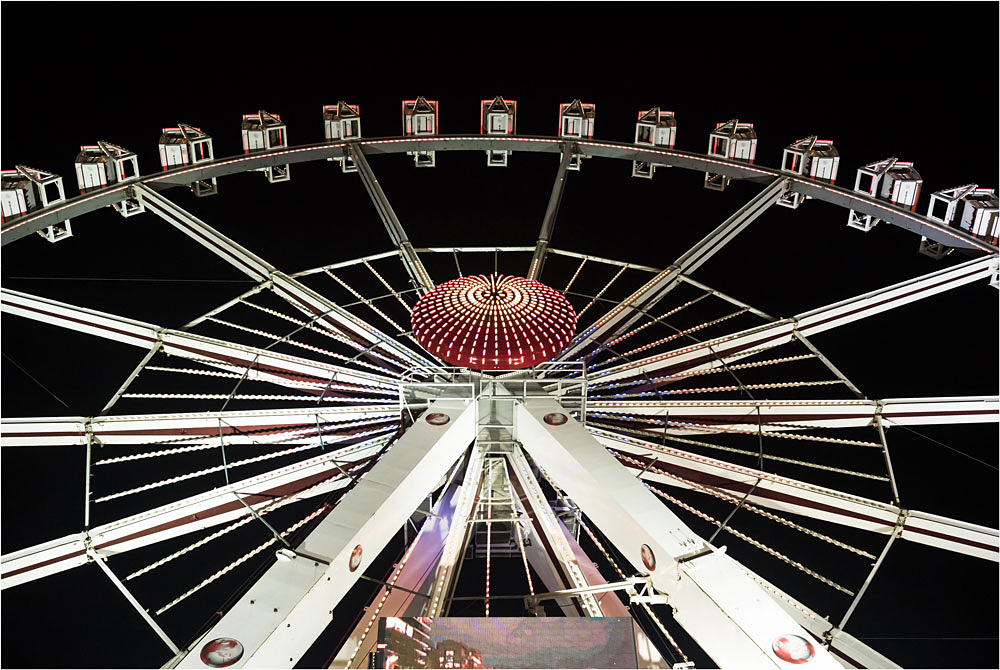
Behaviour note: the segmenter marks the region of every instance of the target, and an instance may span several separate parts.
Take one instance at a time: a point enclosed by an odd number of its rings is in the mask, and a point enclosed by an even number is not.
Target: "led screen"
[[[520,618],[464,618],[384,617],[380,619],[376,664],[380,668],[637,668],[633,620],[629,617],[613,618],[538,617]]]

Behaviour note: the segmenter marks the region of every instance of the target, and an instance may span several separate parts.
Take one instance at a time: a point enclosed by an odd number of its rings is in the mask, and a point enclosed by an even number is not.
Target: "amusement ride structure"
[[[578,100],[560,105],[557,137],[516,135],[516,102],[483,99],[479,134],[440,135],[437,100],[404,100],[402,137],[364,138],[360,109],[345,102],[323,107],[324,142],[292,146],[280,115],[262,111],[242,116],[243,155],[216,159],[208,133],[184,124],[164,129],[159,144],[161,171],[142,176],[135,153],[108,142],[82,147],[75,164],[80,196],[69,197],[59,175],[22,165],[3,173],[3,245],[37,232],[54,244],[72,237],[80,216],[111,206],[124,217],[158,217],[253,280],[251,288],[177,329],[3,288],[2,312],[131,345],[146,354],[97,416],[3,418],[2,448],[72,447],[86,452],[84,521],[80,532],[2,555],[3,589],[71,570],[101,569],[171,650],[165,667],[291,667],[315,643],[359,580],[377,581],[380,588],[330,654],[329,667],[367,667],[376,647],[379,616],[447,617],[459,602],[474,602],[485,617],[510,595],[497,596],[497,565],[523,583],[517,597],[527,613],[588,617],[632,616],[642,625],[643,667],[690,667],[690,644],[722,667],[899,667],[847,631],[849,620],[896,542],[916,543],[996,563],[998,530],[907,508],[900,499],[885,432],[892,426],[998,422],[998,396],[869,398],[812,343],[812,336],[948,291],[987,292],[999,286],[997,194],[974,183],[938,191],[920,204],[922,179],[911,164],[891,157],[861,167],[851,188],[835,186],[840,158],[832,142],[811,136],[785,146],[781,168],[758,166],[754,125],[735,119],[716,125],[704,155],[675,149],[676,117],[659,107],[639,112],[633,143],[594,140],[595,106]],[[806,208],[812,199],[843,207],[849,227],[867,231],[880,222],[915,233],[922,253],[947,260],[934,272],[789,316],[776,317],[696,280],[695,271],[772,207]],[[198,197],[226,197],[220,178],[256,170],[272,183],[292,180],[293,164],[323,159],[361,180],[393,244],[386,252],[288,273],[177,204],[169,191],[187,185]],[[555,248],[551,244],[567,176],[600,158],[623,160],[635,179],[652,179],[667,167],[704,173],[704,188],[723,192],[737,180],[760,184],[759,192],[689,249],[657,268]],[[511,167],[520,152],[552,153],[559,163],[538,236],[531,246],[415,247],[368,162],[373,155],[407,153],[418,168],[433,168],[446,151],[485,152],[488,167]],[[171,638],[158,621],[245,562],[262,562],[256,578],[188,642]],[[795,576],[836,594],[845,603],[836,617],[816,610],[787,585],[774,583],[731,556],[724,543],[748,545]],[[192,586],[169,600],[139,604],[133,586],[183,564]],[[405,549],[386,576],[364,575],[403,528]],[[459,577],[472,565],[483,566],[483,592],[464,596]],[[832,575],[809,559],[827,551],[854,568]],[[211,551],[236,537],[244,543],[236,556]],[[186,411],[121,411],[142,404]]]

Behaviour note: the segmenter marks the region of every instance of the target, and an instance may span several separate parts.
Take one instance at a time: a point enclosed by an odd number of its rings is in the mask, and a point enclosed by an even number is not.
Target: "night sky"
[[[779,167],[782,147],[811,133],[833,141],[841,156],[838,185],[852,186],[858,166],[892,156],[914,163],[924,180],[918,212],[925,213],[930,192],[973,182],[997,187],[997,4],[598,4],[365,4],[144,5],[141,13],[126,5],[3,3],[2,20],[32,37],[23,53],[8,38],[4,79],[2,167],[23,164],[61,174],[68,194],[77,193],[72,164],[80,145],[106,140],[137,152],[143,175],[160,169],[155,147],[161,129],[183,121],[211,134],[217,158],[240,153],[240,115],[262,109],[282,115],[292,145],[322,141],[321,106],[343,100],[360,106],[365,138],[400,135],[400,100],[422,95],[439,101],[441,134],[477,133],[480,100],[498,95],[518,101],[518,135],[555,135],[558,105],[576,98],[597,104],[595,139],[632,141],[637,111],[659,105],[678,116],[677,149],[703,152],[714,124],[733,118],[755,123],[758,164]],[[151,214],[124,219],[109,208],[73,221],[74,237],[53,245],[34,235],[3,248],[1,277],[8,288],[174,328],[251,288],[244,276]],[[695,273],[695,278],[778,317],[788,316],[965,261],[957,252],[938,262],[916,253],[920,237],[883,223],[867,234],[846,227],[847,210],[811,200],[796,210],[774,207]],[[997,394],[997,291],[980,282],[821,334],[813,342],[870,398]],[[900,540],[894,546],[846,630],[906,667],[997,667],[997,564]],[[180,188],[165,195],[277,267],[291,272],[389,250],[392,245],[357,175],[345,175],[331,162],[292,165],[290,183],[272,184],[254,172],[220,179],[218,196],[198,200]],[[591,158],[567,180],[552,247],[663,268],[758,192],[759,185],[735,182],[724,194],[703,189],[701,173],[661,168],[652,182],[631,178],[627,162]],[[482,153],[440,152],[434,169],[416,169],[407,155],[373,156],[371,165],[414,246],[534,245],[558,162],[554,155],[514,153],[506,169],[487,168]],[[170,654],[97,567],[88,565],[2,592],[3,667],[159,667]],[[3,315],[2,416],[95,416],[140,360],[139,349]],[[904,507],[997,528],[997,425],[890,429],[888,438]],[[2,551],[6,553],[82,530],[84,453],[73,448],[45,448],[2,452]],[[152,610],[245,551],[259,534],[220,542],[217,554],[136,587],[136,596]],[[260,566],[250,564],[159,620],[176,641],[187,642]],[[806,604],[838,621],[851,599],[804,585]],[[351,592],[327,636],[335,642],[371,593],[364,583]],[[368,573],[381,580],[403,547],[398,538]],[[96,473],[94,486],[109,492],[142,482]],[[438,283],[455,277],[453,264],[427,261]],[[131,404],[121,412],[182,411],[183,406]],[[94,511],[96,524],[135,509]],[[302,663],[320,663],[333,650],[316,649]],[[885,538],[859,538],[878,553]],[[830,566],[838,557],[818,555],[812,562]],[[143,561],[122,556],[121,571]],[[137,474],[159,478],[155,465]]]

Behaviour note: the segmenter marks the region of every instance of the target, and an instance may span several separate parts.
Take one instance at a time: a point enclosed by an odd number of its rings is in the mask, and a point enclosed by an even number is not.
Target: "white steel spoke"
[[[352,143],[348,147],[359,174],[393,243],[397,248],[401,259],[415,287],[419,289],[421,295],[433,289],[434,285],[407,236],[378,181],[375,177],[360,145]]]
[[[247,378],[270,382],[280,385],[287,380],[298,382],[313,381],[316,394],[320,394],[329,380],[395,389],[395,379],[325,363],[168,329],[137,321],[1,288],[3,299],[0,309],[9,313],[147,349],[159,343],[165,353],[188,359],[208,361],[225,369],[236,367],[247,369]]]
[[[784,192],[788,182],[787,178],[779,178],[770,184],[759,194],[682,256],[672,265],[658,274],[624,301],[618,304],[596,322],[577,335],[558,360],[574,360],[587,357],[603,343],[619,335],[639,319],[676,286],[681,275],[693,272],[779,199]]]
[[[246,513],[246,507],[258,508],[272,502],[275,496],[291,494],[302,498],[302,491],[342,470],[338,463],[350,458],[354,464],[370,463],[387,442],[388,438],[378,438],[318,456],[151,509],[71,535],[4,555],[0,560],[0,588],[8,588],[82,565],[88,561],[86,550],[89,545],[102,555],[119,554],[199,530],[231,522]],[[316,495],[340,488],[351,481],[347,476],[339,476],[326,486],[312,489],[310,495]]]
[[[691,453],[597,428],[589,428],[600,444],[644,463],[650,460],[642,454],[652,452],[656,454],[658,466],[679,474],[696,473],[711,477],[718,488],[746,495],[746,502],[768,508],[788,512],[882,534],[894,532],[903,510],[898,506],[877,501]],[[997,530],[920,512],[908,511],[901,538],[993,561],[1000,559],[1000,534]],[[648,472],[640,474],[642,479],[676,486],[676,481]],[[638,474],[642,468],[629,468]]]
[[[528,279],[537,281],[542,271],[558,212],[573,152],[570,146],[563,144],[561,148],[561,159],[547,205],[534,251],[526,277]]]
[[[807,312],[760,327],[750,329],[690,346],[612,367],[589,376],[592,383],[604,383],[617,380],[634,378],[641,391],[645,377],[667,374],[674,372],[719,367],[722,359],[746,355],[749,350],[769,349],[792,341],[796,333],[812,335],[986,278],[990,276],[994,259],[984,257]]]
[[[399,344],[391,338],[267,263],[244,248],[146,186],[139,184],[133,186],[137,195],[147,208],[258,282],[269,282],[278,295],[322,325],[346,336],[360,349],[378,349],[398,366],[427,365],[429,361]]]

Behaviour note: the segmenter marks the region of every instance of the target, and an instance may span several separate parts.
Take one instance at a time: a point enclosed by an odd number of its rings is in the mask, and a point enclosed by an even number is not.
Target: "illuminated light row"
[[[869,552],[859,549],[828,536],[817,532],[746,502],[742,502],[743,508],[753,513],[786,526],[810,536],[869,559],[875,560],[875,556]],[[724,501],[738,505],[741,505],[741,498],[723,492],[714,487],[707,486],[649,465],[647,471],[679,481],[696,490]],[[629,462],[640,468],[646,467],[639,461],[623,455],[617,452],[610,451],[620,459]]]
[[[329,384],[321,381],[311,382],[288,380],[282,380],[281,385],[291,387],[318,389],[354,391],[361,393],[376,393],[387,395],[386,390],[388,386],[381,387],[361,384]],[[145,366],[144,370],[171,372],[202,376],[207,376],[236,379],[241,379],[245,378],[245,373],[225,372],[198,369],[155,366]]]
[[[511,503],[511,513],[520,552],[525,572],[530,596],[535,594],[525,549],[525,540],[519,519],[517,513],[516,502],[517,498],[512,487],[509,476],[507,476],[507,484],[508,496]]]
[[[715,358],[721,365],[717,367],[682,372],[654,377],[642,376],[643,383],[648,383],[672,379],[677,379],[691,376],[706,375],[729,370],[746,369],[793,361],[818,356],[814,354],[808,354],[740,364],[727,364],[726,361],[734,358],[747,357],[769,350],[769,348],[758,348],[728,356],[719,357]],[[633,378],[622,382],[598,382],[590,384],[590,388],[610,389],[635,386],[639,383]]]
[[[709,464],[717,464],[710,459],[698,458],[693,454],[685,452],[678,452],[662,446],[640,440],[635,440],[623,435],[619,431],[650,438],[663,439],[673,442],[755,457],[761,457],[766,460],[778,461],[800,466],[881,481],[891,481],[888,477],[861,472],[768,454],[757,451],[746,450],[678,437],[658,432],[647,431],[602,423],[595,421],[588,421],[588,429],[593,434],[629,444],[665,453],[678,454],[685,458]],[[594,425],[599,429],[590,429]],[[608,432],[614,434],[609,437]]]
[[[677,339],[694,332],[713,326],[730,319],[743,314],[749,310],[745,308],[711,321],[705,322],[644,345],[618,355],[621,359],[622,358],[641,352]],[[613,360],[588,366],[588,371],[594,368],[603,367],[613,362]]]
[[[815,386],[832,385],[843,384],[842,380],[836,380],[802,381],[791,382],[769,383],[752,384],[725,386],[696,388],[688,389],[679,389],[660,391],[661,394],[668,395],[703,393],[748,390],[785,388]]]
[[[251,395],[241,394],[237,395],[223,394],[207,394],[183,393],[165,394],[143,393],[129,393],[123,394],[122,398],[145,399],[180,399],[225,400],[229,399],[238,400],[258,400],[262,401],[271,400],[284,400],[306,401],[315,403],[319,399],[314,395]],[[343,398],[325,397],[321,400],[328,403],[347,402],[359,402],[360,398]],[[392,397],[393,394],[383,391],[368,391],[368,393],[376,393],[384,397]]]
[[[248,510],[241,519],[209,535],[204,538],[128,575],[126,581],[142,575],[175,559],[254,520],[286,505],[295,502],[299,502],[313,491],[344,477],[338,474],[301,491],[290,494],[279,499],[267,503],[258,509],[256,516]],[[347,471],[351,472],[365,466],[359,465],[347,469]]]
[[[682,304],[670,310],[664,314],[649,321],[603,345],[602,348],[610,347],[636,334],[646,328],[660,322],[665,319],[702,300],[712,294],[706,293],[699,297]]]
[[[583,315],[591,306],[597,302],[610,287],[619,276],[629,268],[629,264],[625,264],[598,293],[597,295],[592,298],[591,302],[586,305],[579,313],[578,317]]]
[[[726,470],[753,478],[765,480],[794,488],[837,498],[845,501],[862,505],[871,506],[871,501],[859,497],[828,489],[778,475],[737,465],[726,461],[720,461],[707,457],[670,448],[647,441],[625,436],[609,431],[593,430],[588,424],[588,429],[592,434],[602,436],[608,439],[673,455],[679,458],[696,462]],[[896,508],[887,505],[887,508],[898,512]],[[713,445],[705,443],[705,446],[717,446]]]
[[[567,299],[551,288],[529,279],[495,274],[462,277],[446,282],[423,296],[412,310],[411,317],[416,339],[429,352],[453,365],[486,370],[525,368],[547,360],[559,353],[571,339],[576,326],[576,315]]]
[[[299,326],[325,335],[330,338],[342,343],[347,344],[356,349],[358,344],[345,336],[333,330],[318,325],[313,322],[305,321],[295,318],[276,310],[258,305],[245,299],[241,299],[240,303]],[[348,362],[360,362],[343,355],[330,352],[332,356]],[[384,371],[383,369],[373,364],[365,363],[368,366],[380,371]]]
[[[374,425],[390,423],[385,418],[380,419],[366,419],[349,422],[338,422],[330,430],[317,432],[314,426],[292,430],[281,431],[267,437],[262,436],[251,440],[250,445],[259,446],[279,444],[304,437],[310,437],[315,433],[320,440],[325,435],[338,435],[335,431],[344,428],[365,425]],[[150,451],[131,455],[100,460],[93,463],[94,466],[132,461],[200,450],[216,449],[221,441],[223,446],[250,446],[245,443],[226,441],[220,437],[217,441],[214,437],[202,435],[186,437],[180,439],[185,441],[211,439],[210,443]],[[395,426],[395,419],[391,423]],[[251,434],[246,435],[253,438]]]
[[[722,528],[726,531],[807,574],[812,577],[850,596],[855,596],[853,592],[773,549],[735,529],[728,525],[723,526],[721,522],[695,508],[684,503],[647,483],[646,486],[656,494],[663,498],[711,523]]]
[[[214,317],[208,317],[206,320],[230,327],[266,338],[276,343],[283,342],[306,350],[325,355],[329,357],[347,362],[355,362],[353,359],[316,346],[289,339],[289,336],[283,336],[257,329],[250,328],[233,323]],[[335,337],[334,339],[343,343],[348,343],[355,348],[361,347],[357,343],[351,342],[345,337]],[[325,329],[321,327],[310,328],[315,331],[324,330],[329,332],[329,329]],[[371,366],[374,368],[384,372],[384,369],[377,366]]]
[[[870,447],[882,449],[883,445],[879,443],[841,438],[835,438],[799,433],[791,433],[776,431],[769,431],[762,428],[742,429],[732,427],[736,425],[745,424],[749,425],[753,423],[753,417],[749,415],[747,421],[736,423],[726,423],[710,424],[687,421],[680,421],[646,415],[633,415],[621,413],[588,411],[588,416],[593,416],[647,424],[659,427],[669,425],[678,429],[688,428],[702,432],[709,431],[723,433],[757,435],[776,438]],[[768,423],[763,424],[771,427],[802,428],[800,424]]]
[[[407,311],[409,313],[412,309],[395,290],[390,285],[369,263],[367,259],[362,261],[363,263],[379,280],[391,293]]]
[[[276,542],[278,538],[272,538],[228,565],[169,603],[160,608],[156,613],[157,616],[171,608],[199,590],[211,583]],[[328,507],[324,505],[319,508],[303,519],[280,533],[280,537],[284,537],[297,530],[326,511]]]
[[[329,270],[324,268],[323,272],[336,281],[348,291],[391,325],[401,334],[405,334],[405,329],[388,316],[374,305],[371,300],[367,299]]]
[[[216,472],[295,453],[321,446],[320,444],[311,444],[296,447],[235,462],[185,474],[162,480],[132,489],[112,494],[95,499],[95,503],[114,499],[193,478],[202,476]],[[336,437],[325,443],[327,445],[332,444],[358,436],[384,434],[394,428],[384,428],[379,430],[364,431],[350,435]]]
[[[211,168],[221,167],[264,158],[303,153],[324,151],[354,143],[360,147],[404,143],[418,144],[427,138],[419,137],[349,142],[333,142],[294,148],[286,148],[202,163],[194,166],[113,185],[92,194],[84,195],[54,207],[41,210],[38,215],[55,213],[83,203],[92,198],[120,191],[126,191],[137,183],[152,183]],[[766,176],[785,178],[792,182],[810,185],[832,193],[835,189],[808,179],[799,178],[773,169],[765,169],[737,161],[717,160],[703,156],[695,155],[698,160],[704,163],[727,166],[737,165],[742,170]],[[873,198],[862,198],[871,206],[903,217],[964,242],[955,231],[948,226],[906,212],[894,211],[890,206]],[[497,138],[478,135],[462,136],[434,137],[435,142],[453,142],[483,141],[496,142]],[[612,149],[635,148],[631,145],[616,143],[580,140],[575,143],[581,146]],[[644,147],[642,152],[676,158],[689,159],[693,156],[678,151]],[[562,143],[562,138],[542,138],[518,137],[516,142],[557,145]],[[8,231],[17,228],[38,217],[31,216],[21,218],[7,226]],[[990,253],[995,253],[995,247],[982,243],[978,249]]]
[[[486,556],[485,593],[485,615],[488,619],[490,612],[490,590],[491,556],[491,537],[493,490],[493,470],[496,459],[489,459],[487,462],[487,475],[483,483],[487,488],[487,519],[486,523],[487,533]]]
[[[588,260],[585,256],[581,261],[578,267],[572,276],[566,287],[563,289],[563,294],[567,293],[575,281],[580,272]]]
[[[228,493],[234,493],[241,489],[245,489],[277,477],[329,462],[371,448],[380,448],[390,441],[390,437],[383,437],[370,440],[327,454],[322,455],[281,468],[232,484],[155,508],[142,513],[123,518],[101,527],[105,532],[190,505],[204,502]]]

